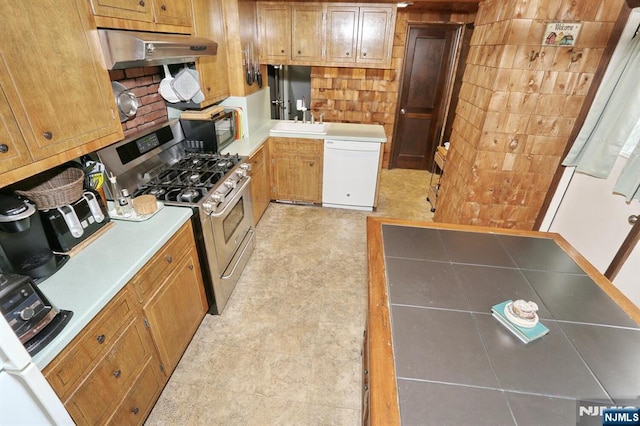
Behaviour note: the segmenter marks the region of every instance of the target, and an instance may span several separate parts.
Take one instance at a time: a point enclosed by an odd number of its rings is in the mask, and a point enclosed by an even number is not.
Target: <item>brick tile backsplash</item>
[[[111,81],[117,81],[135,94],[138,100],[139,106],[136,115],[123,122],[122,125],[125,137],[149,127],[168,120],[165,101],[158,93],[159,84],[163,77],[162,68],[157,66],[146,67],[130,68],[123,70],[113,70],[109,71]]]

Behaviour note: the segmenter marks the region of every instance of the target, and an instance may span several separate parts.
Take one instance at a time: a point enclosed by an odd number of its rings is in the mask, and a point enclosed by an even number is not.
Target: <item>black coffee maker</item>
[[[58,266],[58,261],[50,247],[42,225],[41,220],[35,205],[28,200],[17,195],[0,193],[0,269],[5,272],[28,276],[35,279],[48,277],[55,272]]]

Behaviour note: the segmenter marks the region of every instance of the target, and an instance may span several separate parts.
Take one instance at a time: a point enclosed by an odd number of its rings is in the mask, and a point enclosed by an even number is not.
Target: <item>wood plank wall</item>
[[[532,229],[593,79],[624,0],[541,0],[533,2],[522,0],[486,0],[480,4],[455,118],[446,168],[441,184],[434,221],[522,229]],[[575,47],[541,47],[544,30],[549,21],[582,22],[582,28]]]
[[[330,122],[341,122],[365,124],[379,124],[384,126],[388,141],[384,146],[383,167],[388,167],[395,125],[398,95],[402,73],[406,39],[407,23],[444,22],[458,22],[465,23],[473,21],[475,14],[454,15],[447,13],[405,10],[398,9],[392,56],[392,68],[387,70],[379,69],[320,67],[312,67],[311,76],[311,108],[316,118],[319,113],[324,113],[324,120]]]

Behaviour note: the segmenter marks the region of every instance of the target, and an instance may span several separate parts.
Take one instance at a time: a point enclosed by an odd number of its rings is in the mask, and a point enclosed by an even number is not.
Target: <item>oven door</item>
[[[220,274],[225,271],[231,260],[243,241],[245,237],[252,227],[252,200],[250,190],[250,178],[247,178],[228,204],[221,211],[210,214],[211,225],[212,227],[218,270]]]

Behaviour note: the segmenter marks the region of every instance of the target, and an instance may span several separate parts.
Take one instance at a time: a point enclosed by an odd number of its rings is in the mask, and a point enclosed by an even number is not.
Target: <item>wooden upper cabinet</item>
[[[191,0],[154,0],[155,21],[159,24],[163,24],[183,26],[192,26],[191,4]]]
[[[327,61],[332,62],[340,62],[351,63],[355,62],[356,54],[355,54],[358,29],[359,7],[337,6],[328,6],[327,11]]]
[[[260,45],[260,61],[263,63],[286,63],[290,60],[291,34],[291,7],[286,3],[258,3],[257,5]]]
[[[0,58],[0,174],[5,172],[30,163],[32,160],[29,154],[28,149],[9,104],[3,88],[6,84],[2,58]]]
[[[29,170],[32,174],[99,148],[122,138],[123,136],[108,74],[87,3],[82,0],[61,2],[54,0],[27,2],[3,0],[0,4],[0,12],[3,17],[3,29],[0,33],[0,57],[3,62],[0,80],[4,94],[2,111],[4,127],[13,120],[8,114],[7,102],[20,129],[32,160],[51,159],[51,164],[44,164],[40,170]],[[29,175],[17,173],[11,177],[0,175],[0,187]],[[21,160],[14,163],[17,167]]]
[[[372,68],[390,68],[396,15],[396,5],[384,3],[377,4],[353,3],[258,2],[258,18],[260,33],[261,62],[275,64],[292,64],[316,66],[342,66]]]
[[[369,62],[376,63],[390,61],[393,44],[393,37],[395,29],[396,6],[388,6],[386,7],[361,7],[359,11],[359,20],[358,43],[356,62],[361,63]]]
[[[227,41],[221,0],[193,0],[194,14],[195,35],[211,39],[218,44],[216,56],[201,56],[196,63],[200,78],[201,88],[205,98],[201,106],[208,106],[229,97],[230,91],[228,72]]]
[[[176,33],[191,33],[193,29],[192,7],[191,0],[90,0],[97,27],[116,28],[141,31],[154,31]]]
[[[291,58],[293,62],[300,61],[319,61],[323,59],[324,55],[324,8],[322,4],[292,4],[292,45]]]
[[[147,22],[153,22],[154,18],[154,12],[151,0],[91,0],[92,8],[94,15],[117,18],[140,21]]]

